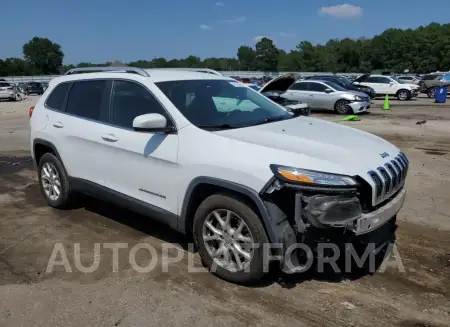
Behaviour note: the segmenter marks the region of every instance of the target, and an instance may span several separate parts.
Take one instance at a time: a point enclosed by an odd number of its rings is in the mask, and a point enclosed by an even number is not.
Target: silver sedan
[[[326,109],[333,110],[340,114],[355,114],[367,111],[370,107],[371,102],[369,97],[367,94],[355,91],[350,91],[334,83],[328,81],[314,80],[306,80],[304,81],[298,81],[294,83],[283,93],[282,97],[292,100],[300,101],[308,104],[311,109]]]

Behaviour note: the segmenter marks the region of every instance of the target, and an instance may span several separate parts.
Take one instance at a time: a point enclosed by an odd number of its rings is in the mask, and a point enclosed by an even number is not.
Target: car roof
[[[182,69],[179,70],[175,69],[144,69],[150,76],[144,76],[134,73],[128,73],[120,70],[120,67],[117,71],[97,72],[90,72],[78,74],[62,75],[64,76],[57,77],[51,80],[50,84],[79,80],[110,78],[121,78],[133,76],[139,79],[146,79],[154,83],[169,81],[196,80],[234,80],[228,77],[214,74],[204,71],[194,71]]]

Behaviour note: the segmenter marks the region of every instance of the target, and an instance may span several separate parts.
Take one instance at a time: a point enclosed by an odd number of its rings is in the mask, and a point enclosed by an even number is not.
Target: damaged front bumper
[[[374,253],[378,253],[395,239],[396,215],[403,205],[406,197],[406,190],[403,185],[397,193],[384,203],[375,207],[369,207],[362,199],[363,195],[358,188],[321,188],[282,183],[274,179],[272,184],[267,187],[262,195],[268,211],[275,223],[276,232],[279,242],[283,244],[279,254],[281,263],[286,259],[285,254],[292,245],[299,244],[306,244],[311,248],[315,249],[320,242],[344,245],[350,242],[355,242],[361,246],[374,245]]]

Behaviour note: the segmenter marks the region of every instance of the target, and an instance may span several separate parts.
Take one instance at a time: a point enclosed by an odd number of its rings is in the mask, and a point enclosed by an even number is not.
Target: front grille
[[[368,97],[363,97],[363,101],[368,102],[370,102],[370,98]]]
[[[373,181],[375,185],[374,195],[376,204],[377,204],[387,199],[399,190],[403,185],[406,178],[409,165],[409,161],[404,153],[400,153],[399,155],[389,162],[382,166],[378,167],[374,170],[369,171],[368,174]]]

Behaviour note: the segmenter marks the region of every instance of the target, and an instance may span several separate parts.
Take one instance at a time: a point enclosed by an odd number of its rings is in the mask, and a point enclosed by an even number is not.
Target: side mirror
[[[133,128],[135,131],[148,132],[160,132],[169,133],[175,131],[173,127],[167,127],[167,119],[163,115],[159,114],[145,114],[136,117],[133,121]]]
[[[334,91],[328,88],[327,88],[323,91],[328,94],[333,92]]]

